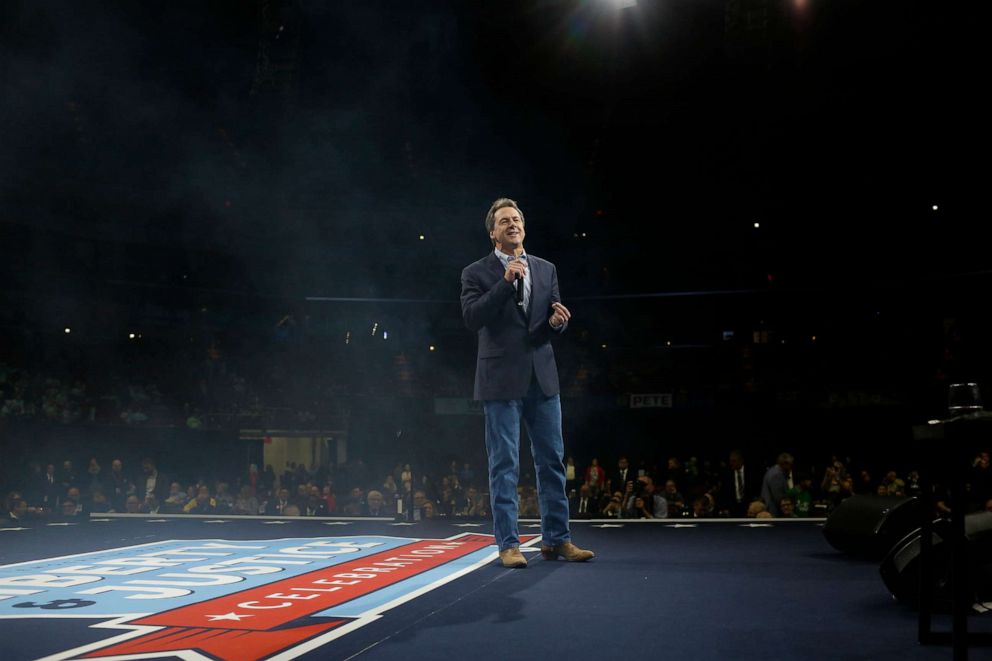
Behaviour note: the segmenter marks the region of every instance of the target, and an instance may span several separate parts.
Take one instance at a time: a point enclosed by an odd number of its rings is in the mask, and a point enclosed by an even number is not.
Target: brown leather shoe
[[[570,542],[566,542],[555,546],[543,545],[541,548],[542,557],[546,560],[555,560],[559,556],[570,562],[584,562],[596,556],[592,551],[581,549]]]
[[[520,551],[518,547],[510,547],[499,552],[499,558],[502,565],[507,568],[525,568],[527,565],[527,561]]]

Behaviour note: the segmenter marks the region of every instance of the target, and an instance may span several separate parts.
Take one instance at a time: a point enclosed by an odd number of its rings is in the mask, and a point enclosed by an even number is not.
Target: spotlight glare
[[[935,204],[931,206],[933,211],[937,211],[939,207],[937,207],[939,206]]]
[[[128,338],[134,340],[136,336],[135,333],[129,333]]]
[[[436,349],[435,345],[430,345],[429,347],[429,351],[434,352]]]
[[[425,240],[425,236],[424,234],[420,234],[418,239],[422,241]]]
[[[754,222],[753,225],[754,228],[756,229],[760,228],[760,223],[758,222]]]

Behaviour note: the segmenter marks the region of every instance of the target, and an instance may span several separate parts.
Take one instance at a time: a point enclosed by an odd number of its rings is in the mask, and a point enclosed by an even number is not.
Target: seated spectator
[[[217,512],[223,514],[229,513],[233,510],[234,502],[234,497],[229,490],[229,485],[222,481],[217,483],[216,492],[214,498],[217,504]]]
[[[276,497],[268,501],[265,514],[272,516],[285,516],[284,511],[288,506],[296,504],[289,499],[289,490],[283,487],[278,490]],[[299,516],[299,507],[295,516]]]
[[[363,516],[379,517],[386,516],[391,516],[396,513],[389,510],[392,510],[386,503],[382,493],[376,490],[370,490],[367,496],[367,501],[362,513]]]
[[[95,513],[107,513],[113,511],[109,502],[101,489],[94,489],[91,496],[88,511]]]
[[[293,517],[297,517],[301,515],[301,510],[297,505],[293,504],[287,504],[283,509],[281,513],[282,516]]]
[[[622,495],[618,492],[611,497],[602,511],[601,516],[605,518],[622,518],[623,512],[621,501]]]
[[[344,516],[360,516],[363,507],[364,495],[360,487],[353,487],[349,493],[349,496],[342,509]],[[423,494],[425,492],[419,491],[417,493]]]
[[[900,479],[897,475],[896,471],[889,471],[883,479],[882,483],[886,488],[887,495],[901,496],[905,496],[906,485],[904,480]]]
[[[804,518],[812,516],[812,478],[807,474],[802,474],[799,478],[796,490],[794,505],[794,510],[795,516]]]
[[[310,486],[308,490],[307,497],[301,510],[301,514],[310,517],[320,517],[327,516],[327,507],[322,495],[320,488],[316,486]]]
[[[632,506],[625,511],[625,518],[642,519],[650,519],[654,518],[651,513],[646,507],[644,498],[640,496],[634,496],[632,500]]]
[[[246,484],[240,488],[237,498],[234,501],[232,507],[232,513],[239,515],[257,515],[259,512],[259,506],[257,498],[252,494],[250,485]]]
[[[142,504],[137,495],[133,494],[126,498],[125,503],[125,513],[132,514],[136,514],[141,512],[141,506]]]
[[[25,522],[28,517],[29,510],[27,501],[22,498],[18,495],[9,498],[4,512],[0,513],[0,522],[5,518],[7,523],[14,524]]]
[[[685,508],[685,498],[679,491],[676,483],[673,479],[666,480],[663,496],[667,504],[667,514],[668,518],[679,517]]]
[[[746,518],[759,518],[759,514],[764,513],[770,515],[767,511],[767,509],[763,501],[759,500],[755,500],[748,506]]]
[[[209,489],[205,484],[198,487],[196,497],[191,500],[184,506],[183,513],[190,514],[213,514],[217,512],[217,502],[211,495]]]
[[[779,512],[780,510],[779,518],[796,518],[795,510],[795,506],[792,499],[787,496],[782,498],[779,503]]]
[[[68,497],[61,501],[60,507],[62,520],[67,520],[77,519],[82,517],[82,506],[73,499]]]
[[[469,507],[465,512],[465,516],[472,517],[489,517],[489,500],[487,494],[480,493],[475,486],[470,486],[466,492],[466,496],[469,503]]]
[[[707,492],[693,500],[691,512],[689,512],[690,518],[713,518],[716,507],[715,497],[711,493]]]
[[[77,486],[72,486],[67,489],[66,494],[65,500],[71,500],[75,509],[75,514],[83,515],[85,509],[80,490]],[[63,515],[66,515],[66,509],[62,506],[61,511]]]
[[[169,493],[163,504],[164,512],[179,513],[190,499],[180,483],[178,482],[171,482]]]
[[[155,494],[147,494],[144,501],[141,505],[139,511],[144,514],[159,514],[161,507],[157,497]]]

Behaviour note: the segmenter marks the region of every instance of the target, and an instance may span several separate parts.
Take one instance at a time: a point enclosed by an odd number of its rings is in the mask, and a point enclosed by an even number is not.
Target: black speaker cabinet
[[[912,497],[866,495],[855,495],[844,500],[829,514],[823,528],[824,537],[834,548],[850,555],[876,560],[882,559],[894,545],[915,529],[919,529],[922,503],[920,499]]]
[[[884,583],[895,599],[914,608],[919,607],[920,581],[920,552],[921,530],[917,528],[894,546],[882,561],[879,570]],[[967,580],[976,602],[992,601],[992,512],[976,512],[965,516],[966,547],[969,562]],[[934,610],[938,612],[950,612],[952,605],[950,577],[950,548],[943,540],[948,534],[946,522],[941,521],[934,524],[932,555],[933,565],[932,571],[933,581],[931,586]]]

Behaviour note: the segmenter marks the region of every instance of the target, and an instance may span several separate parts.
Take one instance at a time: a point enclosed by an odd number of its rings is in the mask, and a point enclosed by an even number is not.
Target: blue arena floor
[[[436,520],[399,525],[393,521],[151,518],[101,518],[72,524],[27,523],[0,529],[0,658],[6,660],[50,658],[321,659],[403,660],[468,658],[474,661],[521,658],[603,659],[950,659],[951,648],[916,643],[916,612],[893,599],[880,578],[878,563],[851,558],[830,547],[816,522],[743,523],[731,522],[572,523],[574,541],[597,552],[595,560],[584,564],[544,561],[534,547],[526,570],[498,568],[488,524]],[[990,618],[970,617],[973,630],[990,630]],[[539,528],[526,523],[520,532],[536,536],[527,543],[539,546]],[[992,658],[992,649],[972,648],[971,659]]]

